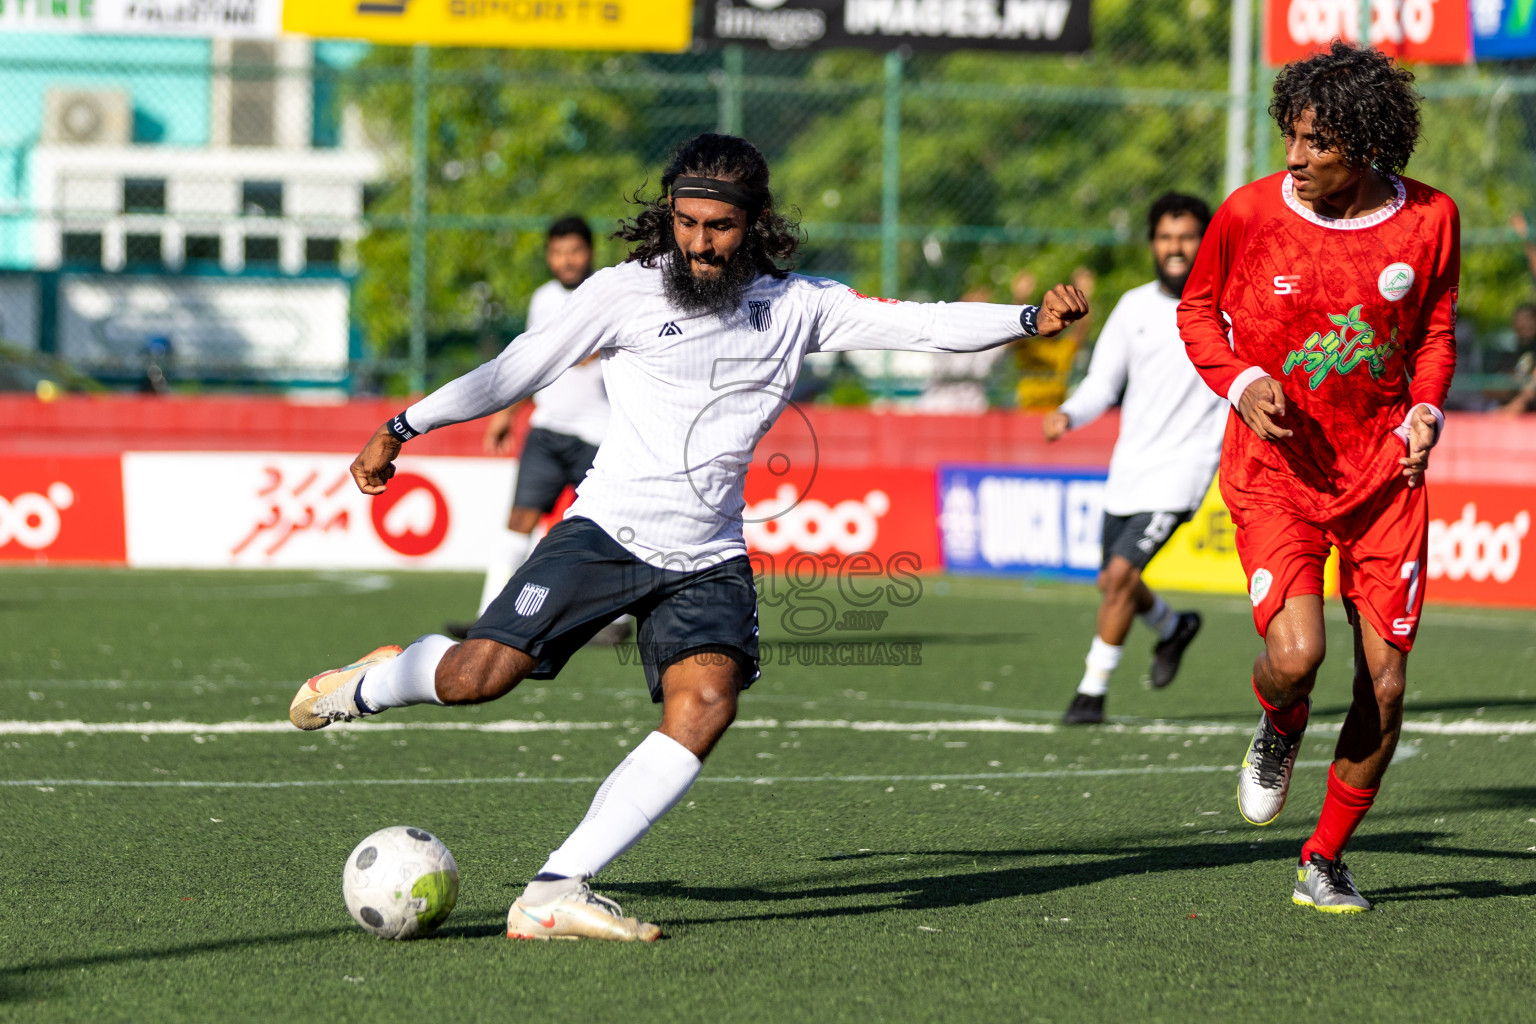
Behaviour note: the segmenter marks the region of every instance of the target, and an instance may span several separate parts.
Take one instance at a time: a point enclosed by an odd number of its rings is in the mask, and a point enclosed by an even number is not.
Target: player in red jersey
[[[1340,856],[1375,795],[1399,737],[1407,658],[1419,623],[1427,548],[1425,467],[1443,425],[1441,408],[1454,370],[1454,319],[1459,267],[1459,221],[1456,206],[1445,194],[1401,176],[1419,136],[1420,120],[1411,74],[1380,53],[1335,42],[1330,50],[1284,67],[1275,83],[1270,111],[1284,135],[1287,170],[1235,190],[1213,217],[1183,295],[1177,318],[1190,358],[1209,386],[1232,402],[1219,472],[1264,649],[1253,665],[1253,686],[1264,711],[1239,776],[1239,810],[1254,825],[1273,822],[1283,806],[1325,646],[1322,569],[1331,544],[1340,551],[1340,588],[1354,633],[1353,700],[1341,731],[1317,830],[1302,848],[1293,900],[1331,913],[1368,910]]]

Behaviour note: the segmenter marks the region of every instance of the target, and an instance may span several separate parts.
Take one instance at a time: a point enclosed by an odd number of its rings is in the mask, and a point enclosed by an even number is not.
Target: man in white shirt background
[[[540,519],[554,509],[566,486],[576,487],[591,467],[607,428],[610,409],[597,355],[575,365],[531,398],[534,409],[520,458],[512,506],[505,529],[492,541],[477,616],[485,611],[531,552]],[[535,331],[556,321],[567,299],[593,272],[592,231],[581,216],[569,215],[553,222],[547,230],[546,261],[552,277],[531,295],[525,331]],[[487,454],[504,455],[512,452],[512,433],[517,404],[489,417],[484,437]],[[632,619],[625,614],[596,635],[596,642],[619,643],[630,634]],[[448,622],[444,631],[462,640],[474,622]]]
[[[1137,614],[1158,636],[1149,675],[1153,688],[1166,687],[1177,673],[1184,651],[1202,626],[1198,611],[1177,612],[1143,583],[1142,572],[1179,526],[1189,520],[1207,492],[1219,461],[1228,404],[1206,389],[1187,356],[1176,322],[1177,306],[1211,213],[1199,198],[1169,192],[1152,203],[1147,221],[1156,279],[1125,293],[1109,316],[1093,351],[1087,375],[1071,397],[1042,421],[1048,442],[1093,421],[1119,401],[1122,417],[1104,494],[1103,560],[1097,583],[1102,596],[1084,676],[1063,721],[1067,724],[1102,723],[1109,677],[1121,661],[1125,639]]]

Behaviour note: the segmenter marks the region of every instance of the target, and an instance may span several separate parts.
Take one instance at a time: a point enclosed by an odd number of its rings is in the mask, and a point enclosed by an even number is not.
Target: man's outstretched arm
[[[406,440],[436,428],[485,416],[511,406],[551,383],[568,368],[598,352],[613,336],[622,302],[618,302],[609,281],[601,273],[588,280],[570,299],[559,319],[548,326],[519,336],[496,358],[437,389],[385,423],[373,435],[352,464],[351,471],[360,491],[375,495],[383,492],[394,473],[393,463]]]
[[[817,337],[810,351],[901,350],[931,352],[975,352],[1023,338],[1054,335],[1087,314],[1090,305],[1080,290],[1072,285],[1059,285],[1051,289],[1038,307],[979,303],[920,303],[871,298],[827,280],[816,325]]]

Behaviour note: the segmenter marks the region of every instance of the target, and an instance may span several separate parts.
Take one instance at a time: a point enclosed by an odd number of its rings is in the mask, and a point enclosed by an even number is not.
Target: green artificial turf
[[[1338,616],[1291,802],[1276,826],[1252,829],[1236,815],[1233,774],[1257,711],[1246,679],[1257,645],[1244,599],[1179,597],[1207,617],[1176,684],[1158,693],[1139,685],[1151,637],[1138,625],[1109,695],[1112,727],[1048,730],[1070,699],[1093,628],[1095,597],[1087,588],[955,579],[926,581],[921,598],[868,632],[835,631],[820,640],[921,644],[921,665],[769,665],[692,792],[595,886],[667,932],[658,944],[516,943],[501,937],[508,903],[584,812],[596,784],[658,719],[637,668],[611,651],[582,651],[555,683],[528,683],[502,701],[472,709],[402,709],[353,730],[27,735],[8,724],[0,743],[0,1008],[0,1020],[1058,1021],[1247,1019],[1408,1021],[1529,1019],[1536,876],[1535,734],[1511,727],[1492,735],[1446,733],[1444,723],[1536,721],[1536,614],[1431,608],[1410,665],[1408,721],[1442,726],[1409,732],[1376,806],[1351,847],[1350,864],[1376,912],[1338,918],[1291,905],[1292,862],[1315,817],[1350,667],[1346,628]],[[279,723],[299,681],[386,642],[405,642],[469,611],[480,584],[467,575],[26,570],[0,572],[0,721]],[[427,827],[449,843],[463,872],[458,907],[435,938],[412,943],[380,942],[352,924],[339,895],[342,860],[363,835],[391,823]],[[540,722],[537,732],[429,731],[416,724]],[[1037,732],[987,732],[930,725],[995,719],[1041,727]],[[763,636],[781,656],[783,606],[763,607]]]

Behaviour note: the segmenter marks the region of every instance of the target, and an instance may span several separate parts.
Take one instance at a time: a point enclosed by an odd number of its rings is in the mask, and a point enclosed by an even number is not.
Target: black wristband
[[[1040,307],[1032,305],[1026,305],[1022,307],[1019,320],[1027,336],[1036,337],[1039,333],[1037,322]]]
[[[419,432],[410,427],[406,419],[406,415],[403,411],[387,421],[385,425],[390,434],[403,443],[417,436]]]

